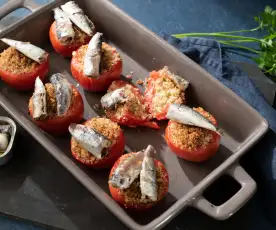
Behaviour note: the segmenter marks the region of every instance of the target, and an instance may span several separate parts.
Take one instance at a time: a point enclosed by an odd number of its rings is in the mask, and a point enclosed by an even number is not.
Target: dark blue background
[[[231,30],[254,28],[256,25],[253,18],[256,15],[268,4],[276,9],[276,4],[275,0],[113,0],[113,2],[130,15],[156,33],[165,32],[170,34],[175,33],[228,31]],[[188,229],[227,229],[235,229],[246,229],[258,229],[262,228],[268,230],[276,228],[275,226],[271,226],[258,208],[258,203],[254,197],[245,207],[232,218],[225,223],[217,221],[210,221],[208,217],[200,214],[195,210],[185,213],[182,221],[179,217],[174,229],[184,229],[180,223],[184,222]],[[4,217],[0,217],[0,229],[39,229],[20,221],[12,221]],[[14,16],[28,15],[27,11],[22,9],[12,14]],[[242,57],[232,56],[236,59],[251,61]],[[44,4],[47,0],[35,0]],[[0,0],[0,5],[6,1]],[[259,37],[259,32],[254,35]]]

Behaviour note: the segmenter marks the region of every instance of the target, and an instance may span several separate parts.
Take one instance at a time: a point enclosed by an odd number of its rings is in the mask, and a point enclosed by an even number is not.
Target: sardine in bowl
[[[169,174],[170,182],[168,194],[158,205],[149,212],[139,215],[130,213],[113,200],[108,189],[108,172],[102,174],[83,167],[72,159],[69,137],[65,139],[48,135],[39,128],[30,117],[29,108],[30,94],[22,94],[5,84],[0,84],[0,105],[4,107],[24,129],[25,129],[68,171],[92,194],[130,229],[141,230],[158,230],[165,226],[185,208],[191,206],[216,219],[222,220],[230,217],[248,201],[256,191],[256,183],[238,163],[239,159],[264,135],[268,128],[267,121],[255,110],[232,91],[187,57],[123,12],[107,0],[74,0],[91,20],[95,24],[97,32],[101,32],[108,43],[116,48],[122,56],[123,66],[122,76],[128,76],[131,71],[134,73],[132,81],[145,80],[151,71],[157,71],[167,66],[171,72],[182,77],[191,84],[190,94],[186,97],[191,99],[195,105],[204,108],[217,119],[221,132],[221,143],[215,156],[207,162],[200,164],[193,164],[177,157],[164,141],[164,128],[157,131],[147,130],[140,132],[136,129],[124,128],[127,152],[134,152],[142,149],[150,144],[156,148],[156,158],[164,163]],[[102,115],[93,105],[101,104],[99,95],[86,90],[77,82],[72,73],[70,59],[64,58],[53,49],[49,39],[49,29],[53,23],[53,9],[67,2],[66,0],[56,0],[36,9],[33,13],[0,32],[0,38],[8,38],[23,41],[27,41],[47,51],[51,56],[50,75],[61,72],[70,83],[78,89],[84,101],[84,120]],[[213,204],[204,198],[203,193],[211,184],[221,176],[225,174],[229,175],[241,185],[241,189],[226,202],[218,206]],[[12,8],[17,2],[25,2],[16,6],[28,8],[28,1],[10,0],[5,4]],[[3,157],[10,153],[13,142],[12,139],[10,145]],[[0,43],[0,52],[6,48],[6,44]],[[2,16],[6,16],[10,11],[2,12]]]
[[[8,146],[4,153],[0,155],[0,166],[6,164],[11,158],[13,154],[13,150],[15,138],[17,130],[15,122],[11,119],[7,117],[1,117],[0,115],[0,124],[6,124],[11,126],[9,133],[10,137]]]

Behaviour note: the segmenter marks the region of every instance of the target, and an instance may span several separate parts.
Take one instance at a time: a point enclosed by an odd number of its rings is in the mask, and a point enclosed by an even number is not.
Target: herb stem
[[[276,83],[276,10],[271,7],[272,6],[267,5],[263,12],[258,13],[258,15],[254,17],[255,22],[257,22],[256,28],[229,31],[221,32],[208,32],[196,33],[198,32],[176,34],[170,35],[179,39],[191,37],[203,37],[213,39],[215,39],[222,45],[227,49],[232,49],[232,53],[237,53],[243,55],[247,55],[251,59],[257,64],[259,68],[269,75],[274,76],[274,80]],[[251,47],[247,47],[251,44],[258,45],[260,48]],[[256,31],[263,31],[262,35],[253,32]],[[254,37],[258,34],[258,38]],[[246,52],[240,52],[242,51],[248,51]]]
[[[216,33],[188,33],[184,34],[177,34],[171,35],[177,38],[191,37],[196,36],[211,36],[215,37],[232,38],[247,40],[250,40],[258,42],[261,42],[261,40],[253,37],[240,36],[224,34]]]
[[[237,43],[243,43],[256,42],[258,41],[249,40],[243,39],[241,40],[218,40],[219,42],[223,41]],[[259,40],[258,42],[259,43]]]
[[[252,29],[244,30],[240,30],[225,32],[217,32],[215,33],[226,34],[232,34],[237,33],[248,32],[252,32],[257,31],[262,27],[259,26],[257,27]]]
[[[258,54],[261,52],[254,49],[247,47],[231,43],[231,42],[224,41],[220,41],[220,43],[226,45],[236,47],[242,49],[247,50],[254,53]]]

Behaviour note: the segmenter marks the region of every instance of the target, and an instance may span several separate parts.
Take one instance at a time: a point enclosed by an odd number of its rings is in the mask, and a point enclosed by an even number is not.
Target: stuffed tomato
[[[158,120],[162,120],[166,119],[166,115],[169,107],[172,103],[185,104],[185,91],[189,84],[185,79],[169,71],[168,67],[165,66],[164,68],[158,71],[152,71],[146,81],[145,97],[149,111],[152,115],[152,116]]]
[[[219,147],[220,141],[220,135],[217,131],[217,122],[213,116],[209,113],[203,110],[201,107],[193,109],[183,105],[173,104],[169,107],[169,109],[166,117],[170,120],[167,127],[165,131],[165,138],[168,145],[175,154],[184,159],[189,161],[198,162],[204,161],[211,158],[217,151]]]
[[[71,124],[69,127],[69,131],[72,135],[71,144],[71,151],[74,158],[81,163],[87,166],[94,168],[111,168],[114,163],[124,152],[125,142],[123,133],[120,127],[114,122],[106,118],[93,118],[81,124]]]
[[[71,1],[61,6],[61,8],[54,8],[54,16],[55,20],[52,24],[50,28],[49,34],[50,40],[55,51],[59,53],[65,57],[72,57],[72,52],[76,50],[81,46],[88,43],[95,32],[95,27],[92,21],[90,21],[83,11],[75,2]]]
[[[103,37],[103,33],[96,33],[90,41],[88,45],[84,45],[80,47],[77,51],[73,53],[73,57],[71,61],[71,71],[73,76],[80,84],[84,88],[91,91],[96,92],[106,91],[112,82],[112,81],[120,79],[120,76],[122,72],[122,60],[118,52],[110,45],[102,41]]]
[[[147,107],[145,104],[145,100],[142,94],[137,87],[131,84],[121,80],[113,81],[108,90],[108,93],[104,95],[101,99],[101,104],[105,111],[107,117],[121,125],[132,127],[143,126],[155,129],[158,129],[159,127],[156,122],[151,122],[151,116],[148,112]]]
[[[83,101],[81,95],[73,85],[71,85],[63,75],[58,73],[51,76],[50,83],[43,84],[39,78],[36,79],[34,92],[29,102],[29,109],[30,115],[34,121],[36,125],[45,131],[54,134],[62,134],[68,132],[68,128],[71,123],[78,123],[83,119],[84,107]]]
[[[164,165],[154,157],[155,150],[150,144],[146,149],[135,153],[125,154],[118,159],[111,170],[109,177],[109,189],[113,199],[124,208],[132,210],[144,210],[150,208],[162,200],[168,192],[169,184],[169,180],[168,173]]]
[[[49,67],[48,53],[38,47],[26,42],[23,42],[5,38],[3,38],[0,40],[10,46],[0,54],[0,75],[1,79],[12,87],[18,90],[28,90],[33,88],[36,78],[39,77],[42,81],[48,73]]]

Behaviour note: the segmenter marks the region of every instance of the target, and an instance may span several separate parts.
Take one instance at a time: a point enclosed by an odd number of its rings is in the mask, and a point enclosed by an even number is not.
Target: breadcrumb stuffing
[[[114,65],[119,61],[121,60],[121,58],[118,52],[117,52],[115,48],[104,42],[102,44],[102,54],[101,67],[102,73],[111,70]],[[79,62],[80,66],[83,66],[84,64],[84,59],[88,44],[80,47],[76,53],[72,53],[73,56],[77,55],[77,61]]]
[[[115,144],[116,144],[119,139],[119,138],[121,131],[120,126],[108,119],[107,118],[103,118],[95,117],[85,122],[84,125],[95,130],[109,139],[112,143],[111,147]],[[71,142],[71,151],[75,154],[76,158],[85,163],[86,164],[94,164],[97,162],[105,160],[105,159],[108,155],[107,153],[103,158],[99,159],[95,157],[85,149],[81,147],[78,143],[75,138],[72,137]]]
[[[45,121],[46,120],[50,118],[53,118],[57,116],[57,105],[54,85],[50,83],[46,83],[45,85],[46,93],[46,101],[47,111],[48,115],[45,117]],[[72,94],[71,101],[71,105],[75,103],[76,98],[78,94],[77,90],[74,88],[72,88]],[[31,98],[29,104],[29,106],[33,107],[33,98]],[[70,106],[69,109],[70,111]],[[65,115],[60,115],[63,116]]]
[[[129,188],[120,191],[121,195],[124,196],[125,201],[126,205],[130,205],[135,207],[137,204],[138,208],[140,204],[153,204],[157,202],[162,199],[162,196],[167,193],[168,189],[168,183],[167,179],[164,178],[164,175],[162,175],[162,169],[159,162],[155,162],[156,164],[156,172],[157,192],[157,201],[153,201],[149,198],[142,199],[141,197],[142,197],[140,186],[140,177],[139,177],[133,182]],[[130,154],[134,154],[132,152],[121,157],[122,160],[127,156]]]
[[[75,25],[73,23],[73,28],[75,33],[74,42],[74,43],[78,43],[81,44],[85,43],[85,39],[86,39],[88,35],[80,29]]]
[[[0,54],[0,63],[1,69],[2,69],[9,72],[13,74],[21,74],[33,72],[39,65],[38,63],[27,57],[23,54],[14,48],[10,47],[6,49]]]
[[[144,81],[140,79],[139,78],[136,82],[136,84],[141,85],[143,85]]]
[[[50,83],[46,83],[45,85],[46,93],[47,112],[51,118],[57,116],[57,106],[55,90],[54,85]],[[76,98],[78,94],[77,90],[74,88],[72,88],[72,94],[71,101],[71,105],[75,103]],[[70,110],[70,107],[69,108]]]
[[[47,113],[53,115],[57,113],[57,103],[56,98],[55,89],[53,85],[54,84],[48,83],[45,84],[46,94],[46,101],[47,109]]]
[[[216,120],[210,113],[206,111],[201,107],[196,107],[198,108],[192,108],[195,110],[200,113],[200,114],[204,116],[211,122],[216,125],[217,124]]]
[[[141,120],[145,120],[149,118],[149,114],[148,114],[146,106],[137,95],[137,94],[141,94],[139,90],[140,89],[135,88],[129,84],[126,84],[124,92],[127,98],[127,101],[123,104],[119,105],[113,110],[107,110],[105,114],[109,117],[115,117],[119,120],[123,118],[127,114],[132,114],[136,117]],[[114,87],[111,84],[110,88]]]
[[[153,94],[153,96],[150,107],[153,117],[157,116],[157,114],[164,112],[167,106],[173,103],[184,104],[185,104],[185,94],[177,85],[168,75],[168,73],[165,68],[158,71],[159,72],[154,71],[150,73],[150,77],[147,80],[147,87],[151,88],[152,86],[152,91],[148,94]],[[152,96],[150,95],[145,95],[150,97]]]
[[[213,136],[212,131],[207,130],[202,128],[186,125],[171,121],[169,126],[170,134],[170,140],[173,144],[174,145],[181,149],[187,149],[190,151],[192,151],[199,148],[204,148],[210,143],[213,141]]]
[[[194,150],[198,148],[203,148],[207,147],[207,145],[214,141],[214,136],[213,134],[214,132],[203,128],[192,126],[182,124],[172,121],[170,121],[169,128],[170,135],[170,139],[175,146],[182,149],[187,149],[190,151]],[[192,108],[201,114],[214,124],[216,124],[216,120],[211,114],[206,111],[201,107],[196,107],[198,108]]]

